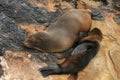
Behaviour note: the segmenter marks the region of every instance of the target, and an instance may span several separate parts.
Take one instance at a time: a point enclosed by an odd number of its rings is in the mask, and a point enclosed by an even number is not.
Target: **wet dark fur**
[[[44,67],[40,69],[39,69],[43,76],[45,77],[49,75],[58,74],[72,74],[76,75],[79,71],[83,70],[88,64],[92,58],[96,55],[99,50],[100,46],[99,42],[102,40],[102,35],[101,31],[97,28],[94,28],[89,34],[88,36],[82,39],[79,43],[80,44],[76,47],[75,48],[71,53],[71,56],[68,56],[63,63],[55,65],[50,65],[46,67]],[[79,46],[80,46],[79,49],[77,49],[78,47]],[[85,49],[85,51],[81,51],[84,49]],[[77,51],[73,51],[75,50],[79,50]],[[78,53],[73,53],[76,52]]]

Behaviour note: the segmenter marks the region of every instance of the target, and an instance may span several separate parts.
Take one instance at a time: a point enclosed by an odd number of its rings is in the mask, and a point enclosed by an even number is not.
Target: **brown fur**
[[[41,50],[41,51],[50,52],[62,52],[72,47],[73,45],[76,41],[80,32],[88,32],[91,27],[91,16],[89,11],[88,10],[78,9],[73,9],[68,12],[64,14],[60,17],[59,17],[57,21],[48,27],[45,32],[39,32],[30,36],[29,38],[24,41],[24,45],[31,48],[35,48]]]

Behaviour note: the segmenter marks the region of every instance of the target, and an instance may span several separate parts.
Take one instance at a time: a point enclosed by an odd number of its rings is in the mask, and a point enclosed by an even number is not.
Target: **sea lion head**
[[[40,50],[40,51],[44,51],[44,49],[46,46],[47,41],[49,41],[49,36],[44,32],[39,32],[37,33],[36,33],[32,35],[29,36],[23,43],[26,47],[30,48],[34,48]]]

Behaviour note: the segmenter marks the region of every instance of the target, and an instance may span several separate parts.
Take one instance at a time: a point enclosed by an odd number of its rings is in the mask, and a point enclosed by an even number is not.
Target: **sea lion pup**
[[[73,45],[77,40],[78,36],[80,32],[86,32],[86,33],[90,30],[92,21],[91,19],[91,15],[89,10],[79,9],[73,9],[68,12],[64,14],[60,17],[59,17],[57,21],[49,26],[46,30],[45,32],[39,32],[30,36],[30,37],[23,42],[25,46],[29,47],[30,48],[34,48],[40,50],[44,52],[62,52],[72,47]]]
[[[39,69],[43,76],[45,77],[49,75],[58,74],[68,74],[77,75],[77,73],[86,67],[92,58],[96,55],[99,50],[100,46],[100,43],[99,43],[102,39],[102,35],[101,31],[97,28],[94,28],[91,32],[90,31],[88,36],[83,38],[80,42],[78,46],[77,45],[71,53],[71,56],[68,56],[63,63],[55,65],[52,65],[45,67]]]

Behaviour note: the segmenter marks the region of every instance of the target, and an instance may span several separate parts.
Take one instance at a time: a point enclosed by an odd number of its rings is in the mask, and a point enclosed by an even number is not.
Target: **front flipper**
[[[51,66],[44,67],[39,69],[39,70],[44,77],[46,77],[53,74],[57,74],[61,73],[61,69],[59,65],[49,65]]]
[[[74,51],[70,54],[73,55],[82,54],[86,52],[87,51],[89,51],[87,50],[92,48],[97,44],[90,42],[85,42],[80,44],[73,50]]]

